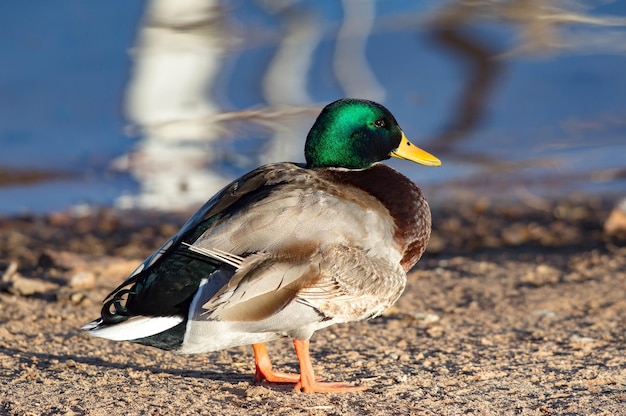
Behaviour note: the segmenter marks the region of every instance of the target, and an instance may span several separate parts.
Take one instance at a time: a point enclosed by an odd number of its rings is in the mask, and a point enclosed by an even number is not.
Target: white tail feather
[[[136,316],[124,321],[116,324],[101,326],[103,320],[97,320],[83,326],[82,329],[89,331],[89,334],[96,337],[104,338],[116,341],[124,341],[133,340],[150,336],[163,332],[173,327],[182,322],[184,318],[180,316],[157,317],[141,316]]]

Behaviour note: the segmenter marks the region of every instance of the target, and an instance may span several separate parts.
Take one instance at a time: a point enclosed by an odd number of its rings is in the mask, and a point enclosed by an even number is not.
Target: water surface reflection
[[[66,0],[36,11],[19,4],[5,5],[0,16],[13,41],[4,41],[7,66],[0,70],[0,81],[9,93],[0,99],[0,142],[5,150],[0,157],[1,171],[37,180],[0,182],[0,212],[59,210],[76,203],[170,210],[198,205],[235,177],[263,163],[286,160],[301,161],[304,137],[319,108],[343,95],[379,100],[392,110],[411,139],[444,160],[444,168],[424,169],[399,162],[390,162],[424,187],[432,199],[534,195],[555,196],[573,192],[624,192],[626,141],[626,6],[619,2],[474,1],[416,2],[411,0],[275,1],[159,0],[94,5]],[[6,16],[22,15],[32,26],[30,35]],[[6,97],[16,98],[29,105],[17,106]],[[49,172],[53,175],[30,175],[29,171]],[[40,65],[45,71],[22,70]]]

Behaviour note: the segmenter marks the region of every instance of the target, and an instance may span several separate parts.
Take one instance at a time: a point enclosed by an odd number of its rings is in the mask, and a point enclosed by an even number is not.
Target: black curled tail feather
[[[128,309],[122,304],[125,295],[133,295],[136,293],[129,289],[122,289],[117,292],[108,300],[104,304],[101,310],[102,323],[106,325],[119,323],[128,319]]]

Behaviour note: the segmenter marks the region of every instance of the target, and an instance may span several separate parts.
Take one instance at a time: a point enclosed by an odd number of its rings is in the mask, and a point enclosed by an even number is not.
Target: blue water
[[[133,64],[129,52],[135,43],[146,2],[126,0],[91,2],[80,0],[34,1],[0,2],[0,170],[15,171],[41,170],[65,173],[63,179],[0,186],[0,214],[61,210],[80,204],[108,207],[121,196],[141,193],[143,185],[131,173],[112,170],[111,162],[141,144],[142,136],[128,137],[124,128],[130,123],[123,110],[126,89]],[[605,27],[577,24],[560,27],[565,40],[578,40],[579,47],[499,57],[500,71],[486,97],[480,122],[440,155],[445,165],[438,169],[419,167],[398,160],[391,163],[436,196],[468,193],[478,183],[477,192],[498,195],[520,186],[538,194],[555,196],[578,192],[626,192],[626,179],[607,179],[606,171],[626,169],[626,46],[626,30],[623,26]],[[453,121],[470,72],[463,58],[433,40],[423,17],[435,12],[441,3],[406,0],[380,1],[376,4],[376,21],[367,42],[366,56],[375,80],[386,96],[384,100],[412,141],[425,147]],[[254,2],[228,1],[229,17],[243,43],[233,48],[211,93],[226,111],[266,105],[260,82],[276,51],[283,21]],[[341,3],[336,1],[300,2],[300,7],[312,10],[322,29],[322,37],[305,76],[310,103],[321,105],[346,95],[333,71],[333,56],[338,28],[343,18]],[[216,148],[225,154],[224,162],[212,165],[224,178],[233,178],[256,166],[268,140],[267,129],[246,129]],[[482,18],[463,30],[501,54],[519,46],[519,25]],[[626,16],[625,2],[606,2],[585,12],[593,16]],[[485,155],[491,162],[480,162],[464,155]],[[289,160],[302,161],[300,150],[290,153]],[[233,149],[241,149],[241,159],[228,156]],[[505,169],[496,164],[500,162],[512,162]],[[206,188],[207,198],[217,189]]]

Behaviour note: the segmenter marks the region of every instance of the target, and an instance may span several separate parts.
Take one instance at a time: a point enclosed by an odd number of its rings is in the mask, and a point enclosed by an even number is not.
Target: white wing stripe
[[[244,261],[246,259],[240,256],[217,249],[209,249],[195,246],[185,242],[181,243],[188,247],[190,251],[198,253],[230,265],[238,269]]]

